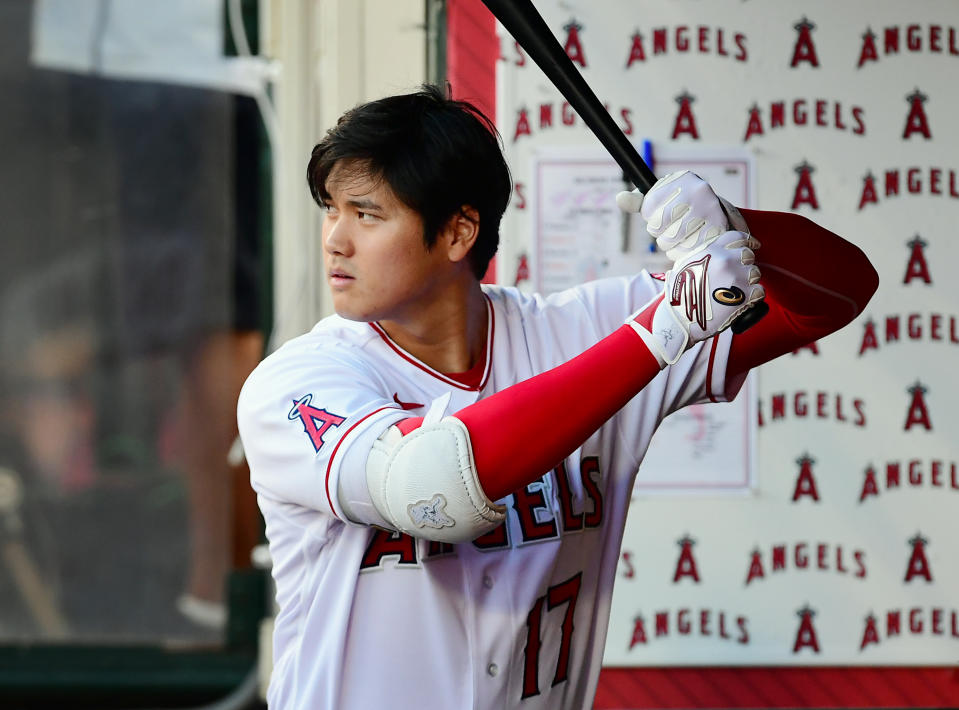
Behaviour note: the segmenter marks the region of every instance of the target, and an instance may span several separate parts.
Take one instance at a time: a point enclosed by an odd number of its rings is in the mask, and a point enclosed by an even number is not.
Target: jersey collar
[[[486,301],[488,322],[486,346],[483,355],[484,361],[479,384],[475,386],[470,386],[432,368],[414,357],[397,345],[377,322],[370,322],[369,324],[385,343],[391,349],[401,358],[435,378],[454,388],[467,391],[480,391],[485,387],[490,375],[495,322],[494,311],[488,295],[484,293],[484,297]]]

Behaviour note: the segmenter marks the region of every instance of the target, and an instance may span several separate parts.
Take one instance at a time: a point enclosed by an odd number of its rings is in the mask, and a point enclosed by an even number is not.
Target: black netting
[[[230,563],[236,476],[225,461],[232,435],[237,384],[256,356],[258,302],[254,166],[238,178],[238,145],[257,154],[249,117],[251,101],[211,88],[117,78],[89,71],[64,71],[31,63],[31,40],[36,30],[32,2],[0,2],[0,212],[4,253],[0,263],[0,559],[0,642],[38,639],[98,640],[219,639],[215,614]],[[183,611],[183,597],[202,601]]]

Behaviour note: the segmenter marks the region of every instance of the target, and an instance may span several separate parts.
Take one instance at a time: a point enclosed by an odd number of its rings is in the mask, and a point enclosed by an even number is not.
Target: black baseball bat
[[[625,177],[645,195],[658,179],[632,144],[616,124],[602,103],[574,65],[530,0],[482,0],[484,4],[501,23],[560,92],[604,146],[622,170]],[[743,332],[760,320],[770,308],[761,300],[739,316],[730,327],[736,333]]]

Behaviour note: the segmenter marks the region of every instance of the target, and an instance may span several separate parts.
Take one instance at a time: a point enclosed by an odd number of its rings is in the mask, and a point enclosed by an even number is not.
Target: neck
[[[410,318],[393,320],[380,320],[379,324],[396,344],[423,363],[440,372],[447,373],[458,373],[467,371],[485,356],[488,324],[487,302],[477,281],[471,280],[461,288],[454,289],[435,301],[433,307]]]

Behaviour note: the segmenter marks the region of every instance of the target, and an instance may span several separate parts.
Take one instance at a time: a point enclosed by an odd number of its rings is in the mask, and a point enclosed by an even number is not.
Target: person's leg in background
[[[179,411],[182,430],[182,463],[185,471],[188,496],[190,555],[185,592],[179,599],[178,608],[195,623],[216,628],[226,622],[223,598],[227,576],[231,568],[244,568],[250,566],[250,551],[258,543],[259,516],[245,465],[230,466],[228,454],[237,436],[235,412],[240,387],[262,356],[263,336],[257,331],[212,333],[199,345],[189,365],[182,387]]]
[[[235,410],[241,386],[263,356],[262,311],[262,266],[260,240],[263,179],[261,175],[262,128],[255,101],[247,97],[234,96],[234,239],[232,253],[232,330],[212,333],[200,343],[186,371],[181,402],[185,466],[189,496],[191,554],[185,591],[177,603],[181,611],[196,623],[218,626],[225,622],[223,595],[229,570],[250,568],[252,550],[261,540],[260,516],[245,461],[230,463],[227,456],[237,438]]]

